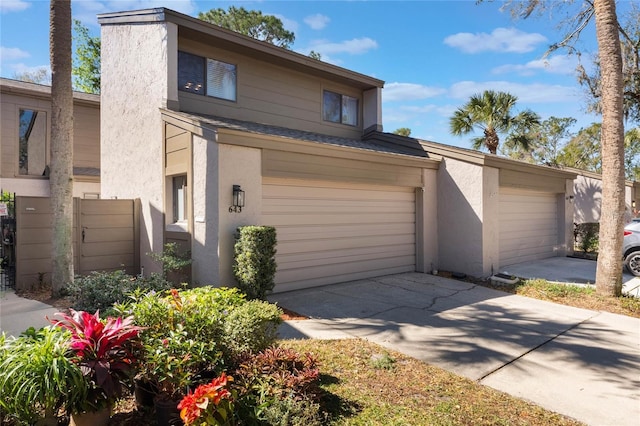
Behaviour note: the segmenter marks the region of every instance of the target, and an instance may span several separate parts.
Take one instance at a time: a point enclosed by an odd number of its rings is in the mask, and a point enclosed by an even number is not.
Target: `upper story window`
[[[358,99],[356,98],[325,90],[323,93],[323,119],[326,121],[354,126],[358,126]]]
[[[46,112],[27,109],[19,109],[19,135],[18,158],[18,174],[25,176],[41,176],[46,175],[45,171],[47,164],[47,146],[46,142],[47,128],[47,116]]]
[[[178,86],[179,90],[218,98],[232,101],[236,101],[236,81],[237,69],[236,65],[223,62],[180,51],[178,53]]]

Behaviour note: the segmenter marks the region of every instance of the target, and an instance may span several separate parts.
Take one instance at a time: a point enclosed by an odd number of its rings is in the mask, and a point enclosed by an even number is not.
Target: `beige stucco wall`
[[[484,271],[483,252],[483,215],[483,167],[444,157],[438,171],[437,194],[439,262],[436,269],[467,273],[474,276],[482,276]]]
[[[159,109],[172,101],[177,101],[175,91],[175,73],[169,70],[168,63],[175,63],[177,54],[175,48],[177,36],[177,26],[162,22],[133,25],[103,25],[101,29],[102,53],[101,74],[101,144],[102,198],[140,198],[141,202],[141,263],[146,272],[159,271],[159,266],[145,254],[152,251],[161,252],[163,243],[163,187],[164,183],[163,162],[163,144],[162,123]]]
[[[420,272],[431,273],[438,263],[438,219],[437,208],[438,202],[437,171],[432,169],[424,169],[422,173],[423,186],[416,189],[416,270]]]
[[[573,254],[574,244],[574,229],[575,203],[574,180],[570,179],[565,179],[565,194],[557,194],[558,204],[558,233],[559,237],[558,254],[560,256],[564,256]]]
[[[599,222],[602,199],[602,182],[600,178],[595,176],[578,175],[573,184],[574,197],[574,213],[573,222],[578,223]],[[637,197],[634,188],[634,184],[630,182],[625,182],[625,208],[626,210],[625,221],[629,221],[633,215],[632,201]]]
[[[49,197],[50,193],[49,180],[45,178],[0,178],[0,188],[5,191],[16,194],[20,196]],[[73,197],[84,198],[86,193],[96,194],[100,194],[100,182],[78,182],[74,181],[73,188]]]
[[[218,223],[221,211],[218,198],[212,195],[217,193],[219,186],[219,172],[218,168],[219,146],[214,140],[210,140],[194,135],[193,140],[193,201],[192,278],[193,283],[197,285],[215,285],[220,283],[219,243]]]
[[[581,223],[599,222],[600,218],[600,212],[602,196],[602,184],[601,180],[581,175],[578,175],[574,181],[573,189],[574,193],[574,223]]]
[[[217,203],[219,207],[219,227],[218,231],[219,249],[219,284],[225,286],[231,286],[235,285],[232,268],[233,260],[233,252],[235,240],[234,236],[238,226],[251,225],[260,225],[262,206],[261,149],[220,144],[219,149],[219,167],[218,172],[219,190]],[[232,203],[232,188],[234,184],[239,185],[245,192],[245,206],[240,213],[229,212],[229,207]]]
[[[500,257],[499,234],[500,230],[499,211],[499,178],[500,170],[492,167],[483,167],[482,186],[481,190],[482,194],[482,241],[483,253],[482,274],[473,276],[490,276],[499,269]]]

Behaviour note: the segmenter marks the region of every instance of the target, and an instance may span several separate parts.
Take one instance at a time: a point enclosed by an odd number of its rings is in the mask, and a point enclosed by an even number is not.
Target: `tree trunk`
[[[622,287],[622,249],[625,205],[624,192],[624,140],[622,63],[615,0],[595,0],[594,5],[595,9],[596,31],[599,48],[599,57],[601,62],[602,114],[601,144],[602,160],[602,199],[599,238],[599,254],[597,263],[596,284],[597,293],[603,295],[620,296]]]
[[[71,0],[50,0],[50,56],[52,76],[51,95],[52,99],[50,169],[50,182],[51,205],[53,213],[52,264],[52,293],[57,296],[64,286],[73,280],[73,248],[72,244],[73,218],[73,100],[71,73],[72,64],[71,53]]]
[[[499,145],[499,138],[496,131],[492,128],[488,128],[484,130],[485,140],[485,145],[491,154],[497,154],[497,149]]]

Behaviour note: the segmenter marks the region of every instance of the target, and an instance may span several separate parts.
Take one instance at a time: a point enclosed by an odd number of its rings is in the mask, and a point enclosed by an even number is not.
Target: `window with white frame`
[[[47,116],[46,112],[27,109],[19,109],[19,130],[18,153],[18,174],[24,176],[46,176],[47,158]]]
[[[323,93],[323,120],[331,122],[344,124],[354,126],[358,126],[359,100],[356,98],[325,90]]]
[[[178,90],[232,101],[236,101],[236,87],[237,65],[231,64],[214,59],[206,58],[179,50],[178,55]]]

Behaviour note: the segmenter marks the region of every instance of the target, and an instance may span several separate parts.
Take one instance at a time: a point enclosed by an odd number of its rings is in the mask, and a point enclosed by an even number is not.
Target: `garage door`
[[[277,230],[277,270],[275,291],[284,291],[395,273],[415,271],[415,193],[413,188],[395,187],[270,178],[263,178],[263,224],[275,226]]]
[[[556,194],[547,192],[540,192],[508,188],[501,188],[499,209],[500,229],[499,237],[500,251],[500,266],[502,267],[517,263],[546,258],[554,256],[558,243],[558,211]]]

